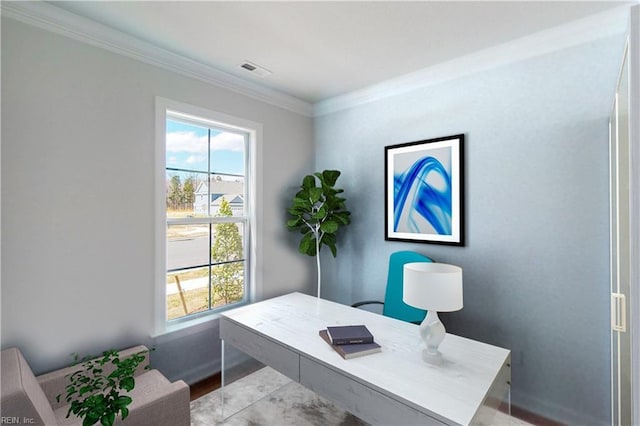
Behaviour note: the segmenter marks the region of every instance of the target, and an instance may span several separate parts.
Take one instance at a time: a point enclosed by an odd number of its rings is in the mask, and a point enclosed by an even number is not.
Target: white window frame
[[[261,201],[262,187],[262,124],[204,108],[156,96],[155,193],[155,294],[154,337],[194,326],[217,319],[224,307],[175,320],[167,320],[167,291],[166,276],[167,254],[166,231],[167,222],[166,215],[166,126],[168,114],[188,122],[190,117],[196,122],[220,129],[248,134],[248,162],[245,174],[248,224],[246,246],[245,288],[248,294],[243,298],[242,304],[250,303],[261,299],[262,293],[261,230],[262,226]],[[233,307],[240,305],[236,303]]]

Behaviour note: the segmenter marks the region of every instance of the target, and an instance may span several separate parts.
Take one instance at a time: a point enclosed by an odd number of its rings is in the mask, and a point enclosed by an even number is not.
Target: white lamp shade
[[[463,305],[462,269],[457,266],[439,263],[422,262],[406,263],[403,269],[403,301],[407,304],[417,308],[441,312],[456,311],[462,309]]]

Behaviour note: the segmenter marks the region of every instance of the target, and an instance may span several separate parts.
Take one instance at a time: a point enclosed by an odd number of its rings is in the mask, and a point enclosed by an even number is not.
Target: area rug
[[[309,390],[269,367],[265,367],[226,386],[223,392],[219,389],[191,402],[191,426],[364,426],[369,424],[350,413],[341,409],[328,400]],[[493,426],[534,426],[529,423],[498,412],[489,424]],[[224,395],[224,409],[222,412],[221,396]]]
[[[363,426],[367,423],[347,412],[269,367],[265,367],[226,386],[223,392],[219,389],[191,402],[191,426],[197,426],[304,426]],[[224,395],[224,410],[222,410],[221,395]]]

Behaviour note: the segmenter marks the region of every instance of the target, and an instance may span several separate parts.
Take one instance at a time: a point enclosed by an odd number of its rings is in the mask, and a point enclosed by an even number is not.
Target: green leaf
[[[343,224],[344,225],[346,225],[350,223],[350,213],[348,212],[341,211],[339,212],[335,212],[331,217],[331,219],[336,220]]]
[[[111,426],[114,424],[115,420],[115,413],[113,412],[109,412],[107,413],[101,417],[100,421],[102,426]]]
[[[335,257],[337,256],[336,238],[336,234],[330,233],[326,233],[322,236],[321,243],[322,244],[328,246],[334,258]]]
[[[302,187],[302,188],[307,189],[314,188],[316,185],[316,181],[313,175],[308,175],[303,178]]]
[[[312,218],[317,220],[321,220],[325,218],[327,214],[327,208],[323,205],[316,213],[311,216]]]
[[[127,418],[129,414],[129,410],[125,407],[121,407],[120,409],[121,415],[123,421]]]
[[[287,221],[287,225],[289,228],[293,228],[296,229],[299,225],[303,224],[302,219],[300,218],[295,218]]]
[[[126,390],[127,391],[131,391],[135,386],[135,381],[133,377],[129,376],[130,377],[123,377],[120,383],[120,388],[122,388]]]
[[[329,247],[332,254],[334,258],[337,257],[337,248],[335,244],[327,244],[328,248]]]
[[[336,234],[330,234],[326,233],[322,236],[321,241],[321,243],[324,244],[328,245],[335,244],[336,242]]]
[[[118,407],[125,407],[132,403],[132,398],[127,396],[119,396],[115,403]]]
[[[83,419],[83,421],[82,425],[85,426],[91,426],[97,423],[100,419],[100,417],[96,417],[90,413]]]
[[[291,208],[287,210],[289,214],[295,217],[299,217],[306,213],[306,209],[296,208]]]
[[[308,200],[311,196],[311,192],[315,190],[320,190],[320,188],[313,188],[308,191],[305,191],[305,196],[304,198],[300,197],[295,197],[293,201],[293,208],[300,208],[308,210],[310,210],[312,206],[312,203]]]
[[[323,194],[323,192],[322,188],[318,188],[314,187],[315,188],[310,188],[309,193],[309,200],[310,200],[312,204],[314,204],[320,200]]]
[[[321,224],[320,229],[324,232],[329,234],[333,234],[334,233],[338,230],[339,226],[337,222],[333,221],[326,221]]]
[[[340,175],[340,171],[334,170],[326,170],[322,172],[322,174],[323,179],[322,180],[325,185],[332,187],[334,186],[337,180]]]
[[[305,254],[309,255],[311,256],[316,254],[310,254],[312,251],[315,252],[315,238],[313,234],[314,233],[307,233],[302,239],[299,246],[299,252]]]

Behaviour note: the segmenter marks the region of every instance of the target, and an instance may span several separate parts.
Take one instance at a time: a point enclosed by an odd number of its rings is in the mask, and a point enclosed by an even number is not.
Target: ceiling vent
[[[240,68],[257,76],[261,77],[265,77],[273,73],[271,71],[261,66],[249,61],[246,61],[239,65]]]

